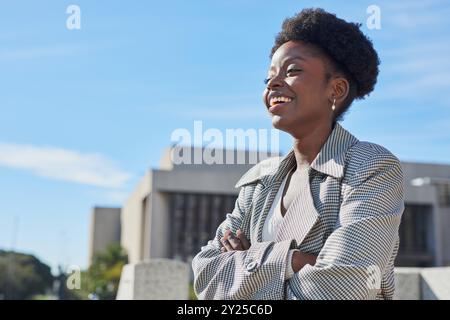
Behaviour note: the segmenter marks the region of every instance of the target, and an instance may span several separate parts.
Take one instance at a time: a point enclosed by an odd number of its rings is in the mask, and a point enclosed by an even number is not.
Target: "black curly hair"
[[[329,13],[322,9],[318,8],[304,9],[293,17],[285,19],[283,23],[281,32],[276,36],[275,43],[271,51],[270,59],[280,46],[289,41],[301,41],[313,45],[321,51],[328,59],[328,66],[332,68],[327,73],[328,80],[332,73],[341,73],[349,82],[350,86],[349,93],[342,106],[336,115],[336,121],[341,121],[345,112],[348,110],[354,99],[362,99],[374,89],[379,71],[378,68],[380,62],[377,54],[370,39],[365,36],[360,30],[361,24],[348,22],[339,18],[334,14]]]

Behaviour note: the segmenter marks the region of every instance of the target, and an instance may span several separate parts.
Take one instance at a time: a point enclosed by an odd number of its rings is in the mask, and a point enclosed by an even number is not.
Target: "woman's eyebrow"
[[[293,56],[295,57],[290,57],[284,60],[282,65],[285,65],[289,63],[294,61],[295,60],[300,60],[304,62],[307,62],[307,58],[306,60],[303,56]]]
[[[285,64],[294,60],[301,60],[306,62],[308,60],[306,59],[302,56],[292,56],[294,57],[289,57],[284,60],[282,64],[282,65],[286,65]],[[274,69],[276,67],[273,65],[271,65],[269,71]]]
[[[301,60],[305,61],[308,59],[306,59],[302,56],[299,55],[299,56],[290,57],[285,60],[285,62],[287,62],[293,60]]]

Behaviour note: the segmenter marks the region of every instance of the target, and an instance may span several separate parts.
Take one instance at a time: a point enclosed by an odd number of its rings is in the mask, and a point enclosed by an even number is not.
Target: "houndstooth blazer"
[[[397,254],[399,241],[398,230],[404,208],[403,174],[400,162],[390,151],[379,145],[358,140],[338,123],[334,123],[333,129],[322,148],[310,166],[308,186],[301,191],[290,206],[274,241],[262,241],[262,232],[265,219],[284,177],[296,164],[293,148],[284,158],[271,158],[260,162],[243,175],[236,185],[240,190],[234,209],[218,227],[215,238],[209,241],[192,260],[194,275],[194,291],[200,299],[392,299],[394,291],[394,260]],[[228,227],[235,233],[240,227],[251,242],[249,250],[220,253],[220,239]],[[290,279],[285,279],[288,252],[291,248],[318,255],[315,266],[306,265]]]

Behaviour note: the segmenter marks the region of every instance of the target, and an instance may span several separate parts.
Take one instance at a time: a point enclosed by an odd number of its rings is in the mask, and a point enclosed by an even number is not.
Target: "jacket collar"
[[[344,176],[345,162],[347,152],[349,148],[359,141],[359,140],[346,130],[338,123],[336,121],[334,128],[318,154],[311,164],[311,167],[317,171],[322,173],[339,179]]]
[[[332,130],[326,141],[317,155],[310,165],[311,168],[319,172],[339,179],[343,177],[344,175],[346,153],[350,147],[360,141],[338,123],[335,122]],[[282,158],[278,157],[267,159],[248,171],[238,182],[235,187],[238,187],[259,180],[265,185],[269,178],[282,179],[289,170],[294,167],[296,162],[293,148],[291,148],[287,155]]]

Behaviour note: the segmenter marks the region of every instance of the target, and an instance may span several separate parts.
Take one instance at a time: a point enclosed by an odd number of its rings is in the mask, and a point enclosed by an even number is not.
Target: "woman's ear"
[[[336,98],[336,105],[338,106],[345,100],[349,93],[350,85],[347,79],[343,78],[345,77],[338,76],[338,77],[332,79],[331,82],[331,91],[330,100],[331,104]]]

